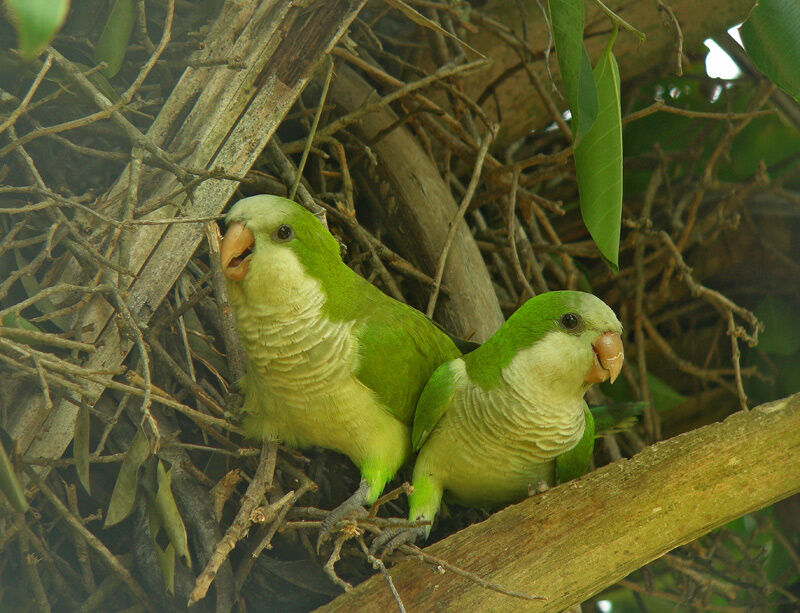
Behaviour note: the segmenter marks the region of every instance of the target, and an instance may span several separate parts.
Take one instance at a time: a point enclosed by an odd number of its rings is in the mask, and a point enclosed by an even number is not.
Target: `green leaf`
[[[13,313],[7,313],[2,320],[2,326],[9,328],[17,328],[36,332],[41,330],[36,326],[17,314]]]
[[[168,543],[165,549],[162,549],[156,545],[154,547],[158,560],[161,573],[165,586],[165,590],[170,596],[174,595],[175,555],[175,549],[171,543]]]
[[[170,595],[174,595],[175,548],[170,541],[163,550],[158,541],[159,530],[162,526],[160,514],[155,505],[154,499],[151,495],[148,500],[147,509],[148,517],[148,521],[153,548],[156,554],[163,581],[165,585],[165,589]]]
[[[550,19],[561,78],[572,117],[573,142],[577,145],[591,128],[598,113],[598,94],[589,59],[583,40],[584,20],[584,0],[549,0]]]
[[[22,56],[26,61],[33,59],[41,53],[60,29],[66,18],[70,4],[69,0],[4,0],[6,11],[17,32],[19,48]]]
[[[740,28],[741,37],[746,51],[761,72],[795,99],[800,101],[800,29],[800,4],[795,0],[758,0],[750,15]]]
[[[171,490],[171,473],[164,468],[163,463],[159,460],[157,468],[157,475],[158,489],[154,499],[155,507],[159,515],[162,524],[169,539],[179,556],[183,558],[187,566],[191,567],[191,561],[188,550],[186,529],[182,518],[178,509]]]
[[[116,0],[113,5],[95,49],[94,59],[96,63],[106,62],[107,66],[100,73],[108,78],[115,76],[121,67],[132,32],[136,17],[136,12],[134,0]]]
[[[27,511],[29,507],[22,488],[20,484],[15,471],[2,443],[0,441],[0,490],[14,509],[22,514]]]
[[[82,402],[77,414],[74,431],[73,448],[76,469],[80,481],[87,493],[91,493],[90,489],[89,466],[90,422],[90,418],[88,406]]]
[[[622,202],[622,141],[620,99],[620,84],[617,63],[612,51],[616,31],[594,69],[594,76],[597,88],[599,104],[597,116],[591,128],[574,150],[574,158],[583,220],[601,254],[615,273],[618,269],[618,258]]]
[[[800,312],[797,307],[779,296],[770,294],[754,309],[754,314],[764,323],[765,327],[759,338],[759,348],[768,353],[786,356],[794,354],[800,347]]]
[[[112,493],[104,525],[105,528],[115,525],[126,518],[133,509],[136,497],[138,480],[138,472],[142,464],[151,454],[150,443],[141,427],[137,432],[123,460],[117,480]]]

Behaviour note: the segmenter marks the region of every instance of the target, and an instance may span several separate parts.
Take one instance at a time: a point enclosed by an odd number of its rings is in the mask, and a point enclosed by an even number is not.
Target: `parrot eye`
[[[274,235],[275,239],[279,242],[286,242],[294,237],[294,232],[290,225],[282,224],[275,230]]]
[[[581,318],[578,314],[572,313],[565,313],[560,319],[560,323],[565,330],[572,331],[577,330],[581,326],[582,322]]]

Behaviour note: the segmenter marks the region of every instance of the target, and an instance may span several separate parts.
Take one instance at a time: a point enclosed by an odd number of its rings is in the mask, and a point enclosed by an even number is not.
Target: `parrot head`
[[[506,365],[521,376],[532,377],[540,385],[564,397],[582,396],[591,384],[607,380],[614,381],[620,373],[624,357],[621,335],[622,327],[614,313],[605,303],[591,294],[575,291],[552,291],[535,296],[522,305],[484,345],[464,357],[470,378],[488,389],[499,385],[503,377],[502,372]]]
[[[575,291],[555,291],[541,294],[529,300],[509,319],[509,324],[513,319],[523,335],[527,335],[534,341],[530,348],[538,353],[539,376],[549,371],[552,377],[560,379],[569,386],[577,385],[585,389],[592,384],[608,380],[613,383],[620,373],[624,359],[623,345],[621,340],[622,326],[613,311],[603,301],[591,294]]]
[[[304,284],[323,279],[342,265],[338,243],[314,215],[295,202],[278,196],[258,195],[241,200],[232,207],[226,218],[227,229],[220,246],[221,266],[230,287],[236,288],[234,293],[243,294],[245,299],[264,300],[274,297],[276,301]]]

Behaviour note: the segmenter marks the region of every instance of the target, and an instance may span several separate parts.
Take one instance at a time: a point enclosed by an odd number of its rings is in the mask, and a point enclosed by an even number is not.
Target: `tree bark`
[[[578,479],[516,504],[427,548],[425,552],[510,590],[548,598],[546,602],[525,601],[489,590],[449,571],[436,575],[427,564],[406,560],[389,571],[406,609],[413,611],[449,610],[464,611],[558,611],[586,599],[672,549],[693,540],[719,526],[800,491],[800,394],[745,412],[739,412],[720,422],[653,445],[629,460],[619,461]],[[383,577],[377,575],[319,610],[324,611],[392,610],[396,605]]]
[[[489,70],[464,79],[466,94],[476,100],[504,73],[511,73],[495,87],[493,95],[484,96],[483,107],[493,118],[498,119],[497,109],[502,109],[502,122],[497,144],[507,143],[551,122],[552,118],[541,97],[533,87],[517,53],[483,26],[478,33],[467,38],[467,42],[494,60]],[[677,66],[677,34],[674,23],[659,7],[657,1],[604,0],[606,5],[629,23],[647,35],[645,41],[640,44],[638,38],[629,32],[621,31],[615,44],[614,51],[619,63],[620,76],[623,81],[659,66]],[[665,0],[664,4],[670,6],[681,27],[683,50],[694,50],[704,39],[715,36],[743,21],[754,4],[754,0]],[[539,3],[535,0],[520,2],[493,0],[483,7],[483,12],[513,29],[521,40],[526,32],[530,50],[543,53],[550,39]],[[585,43],[593,63],[603,51],[611,28],[609,21],[594,2],[586,2]],[[529,65],[536,72],[559,109],[566,108],[566,100],[552,89],[545,62],[541,55]],[[559,84],[556,56],[552,53],[550,59],[551,73]]]

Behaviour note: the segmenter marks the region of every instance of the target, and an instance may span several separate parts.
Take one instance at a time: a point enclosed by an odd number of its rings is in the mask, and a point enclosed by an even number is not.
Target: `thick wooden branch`
[[[730,416],[725,420],[653,445],[631,459],[616,462],[586,476],[514,505],[427,548],[426,552],[510,590],[548,597],[548,602],[528,602],[491,591],[451,572],[437,573],[428,565],[415,560],[404,561],[389,571],[406,609],[413,611],[447,610],[466,611],[558,611],[584,600],[674,548],[691,541],[721,525],[800,491],[800,393],[791,397]],[[396,605],[383,577],[376,576],[319,610],[324,611],[392,610]]]

